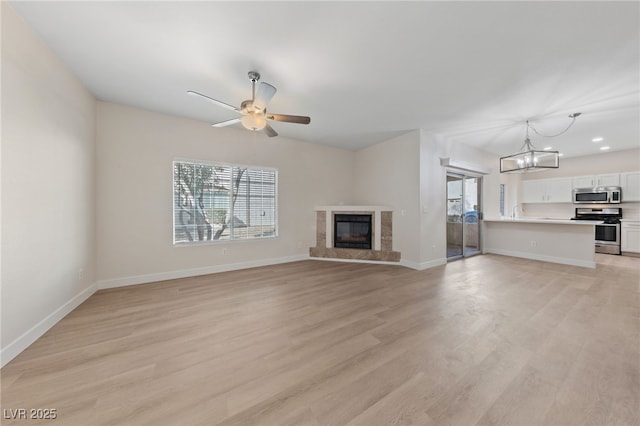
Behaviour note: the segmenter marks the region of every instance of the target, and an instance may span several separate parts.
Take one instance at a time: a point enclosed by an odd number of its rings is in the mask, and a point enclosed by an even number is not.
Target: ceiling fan
[[[261,82],[256,92],[256,84],[260,79],[260,74],[255,71],[249,71],[248,76],[252,84],[252,99],[243,101],[239,108],[194,91],[188,91],[187,93],[201,97],[217,105],[234,111],[242,115],[240,117],[212,124],[215,127],[222,127],[240,123],[246,128],[253,131],[264,130],[269,137],[273,137],[279,134],[268,124],[267,120],[303,124],[310,124],[310,117],[305,116],[287,115],[283,114],[267,113],[266,107],[268,103],[275,94],[277,89],[273,86],[265,82]]]

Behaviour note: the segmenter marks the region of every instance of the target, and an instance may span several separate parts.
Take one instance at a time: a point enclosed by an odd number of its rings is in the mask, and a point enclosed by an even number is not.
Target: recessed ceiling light
[[[611,148],[608,146],[604,146],[600,147],[600,150],[608,150]]]
[[[549,146],[545,147],[542,149],[545,151],[549,151],[553,149],[553,147]]]
[[[602,137],[595,137],[597,138],[593,138],[592,141],[593,142],[600,142],[604,140],[604,138]]]

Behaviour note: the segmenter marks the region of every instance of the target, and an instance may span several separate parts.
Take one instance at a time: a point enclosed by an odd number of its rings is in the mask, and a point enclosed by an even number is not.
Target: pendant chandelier
[[[536,149],[529,138],[529,130],[530,128],[537,134],[544,137],[555,137],[564,133],[572,126],[576,118],[582,114],[578,112],[568,115],[572,120],[568,127],[558,134],[552,135],[542,135],[532,126],[526,120],[526,138],[518,153],[500,158],[500,173],[520,173],[537,171],[556,168],[559,168],[559,151],[545,150]]]

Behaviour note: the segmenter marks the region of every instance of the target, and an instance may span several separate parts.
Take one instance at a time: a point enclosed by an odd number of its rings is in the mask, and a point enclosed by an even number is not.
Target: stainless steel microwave
[[[572,191],[573,204],[616,204],[621,202],[621,187],[596,187],[594,188],[577,188]]]

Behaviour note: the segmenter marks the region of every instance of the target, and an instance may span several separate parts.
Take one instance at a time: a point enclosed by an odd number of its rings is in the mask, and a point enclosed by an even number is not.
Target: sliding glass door
[[[452,260],[480,253],[480,227],[479,220],[481,216],[480,204],[481,196],[481,178],[451,172],[447,172],[447,216],[446,220],[447,232],[447,259]]]

